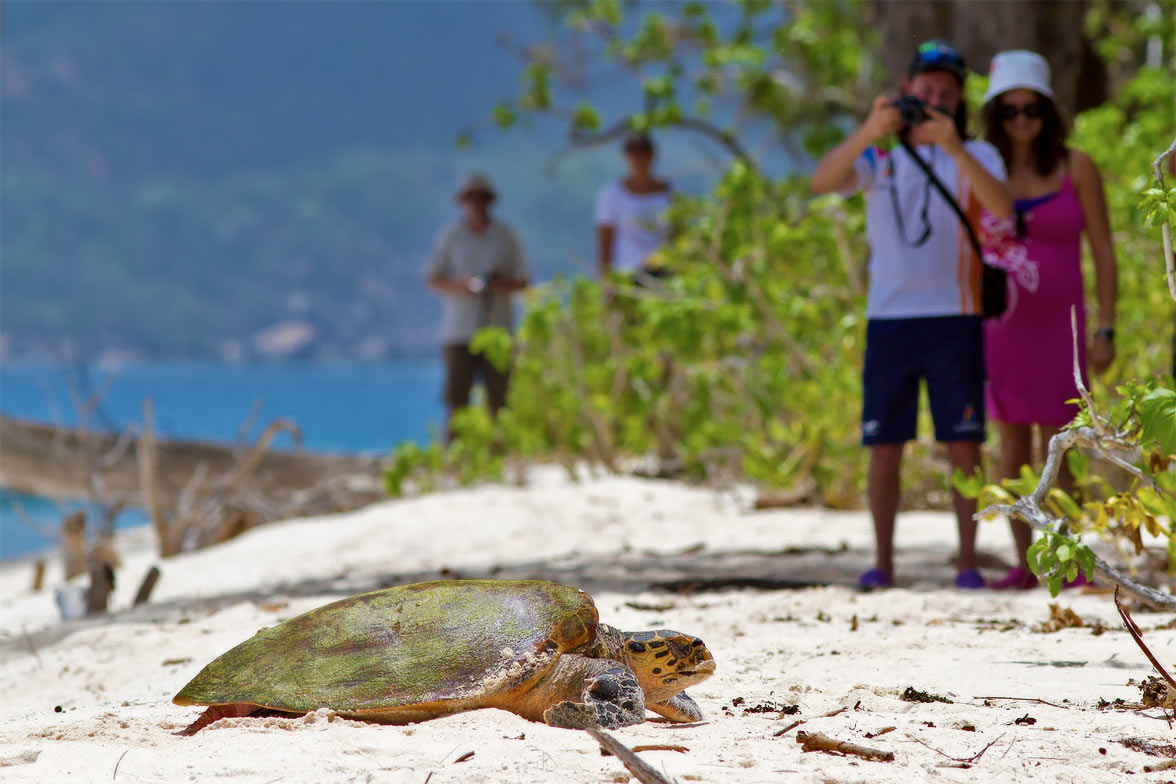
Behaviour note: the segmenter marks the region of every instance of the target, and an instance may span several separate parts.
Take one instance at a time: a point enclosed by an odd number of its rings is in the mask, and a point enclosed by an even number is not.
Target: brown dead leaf
[[[1038,626],[1035,630],[1041,633],[1053,633],[1068,628],[1081,628],[1085,626],[1084,621],[1070,608],[1061,606],[1055,603],[1050,603],[1050,618]]]
[[[1139,684],[1141,691],[1141,704],[1146,707],[1158,707],[1166,709],[1176,709],[1176,690],[1171,687],[1166,680],[1158,676],[1150,676]]]

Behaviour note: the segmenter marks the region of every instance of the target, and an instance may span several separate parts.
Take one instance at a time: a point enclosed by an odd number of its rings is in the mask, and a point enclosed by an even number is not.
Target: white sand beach
[[[171,704],[171,697],[210,660],[265,627],[340,597],[399,583],[443,577],[546,578],[583,588],[594,597],[603,621],[625,629],[674,628],[703,637],[718,663],[716,676],[690,690],[707,717],[702,724],[679,725],[653,720],[612,733],[627,746],[676,745],[685,750],[643,750],[640,757],[679,783],[760,784],[779,782],[1176,782],[1176,769],[1144,773],[1166,761],[1123,745],[1130,738],[1174,745],[1176,733],[1159,711],[1100,708],[1100,703],[1139,702],[1137,682],[1154,672],[1122,627],[1109,595],[1066,591],[1059,599],[1088,625],[1042,634],[1051,601],[1044,589],[1021,593],[965,592],[952,588],[955,526],[946,513],[911,513],[899,518],[899,588],[863,595],[852,588],[856,575],[870,564],[872,538],[868,514],[812,510],[748,511],[750,496],[627,477],[598,477],[572,483],[556,468],[538,468],[525,487],[487,486],[383,503],[347,515],[275,523],[213,548],[158,562],[148,530],[120,536],[122,567],[109,616],[61,622],[52,591],[61,584],[59,564],[51,564],[47,589],[31,594],[31,564],[17,561],[0,569],[0,782],[395,782],[441,784],[631,781],[626,769],[584,732],[550,728],[498,710],[480,710],[404,727],[343,720],[326,710],[301,718],[226,718],[192,737],[176,736],[200,711]],[[895,753],[892,763],[800,750],[799,729]],[[1134,616],[1162,662],[1176,669],[1176,615],[1139,612]],[[983,525],[979,544],[986,552],[1009,557],[1009,536],[1003,521]],[[129,608],[139,580],[157,562],[163,573],[148,606]],[[899,698],[909,686],[946,702],[908,702]]]

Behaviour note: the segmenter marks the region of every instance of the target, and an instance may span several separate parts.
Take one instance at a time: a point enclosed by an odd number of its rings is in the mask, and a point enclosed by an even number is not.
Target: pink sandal
[[[1038,581],[1034,575],[1026,569],[1021,567],[1011,567],[1004,577],[998,581],[992,583],[989,587],[995,590],[1028,590],[1037,587]]]

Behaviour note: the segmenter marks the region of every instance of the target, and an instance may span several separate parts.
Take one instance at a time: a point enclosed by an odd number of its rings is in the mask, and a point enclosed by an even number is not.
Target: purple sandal
[[[859,588],[864,591],[870,591],[881,588],[893,587],[893,581],[890,575],[881,569],[873,568],[860,575],[858,582]]]
[[[959,588],[971,590],[983,589],[986,585],[985,580],[978,570],[972,569],[959,572],[955,580],[955,585]]]

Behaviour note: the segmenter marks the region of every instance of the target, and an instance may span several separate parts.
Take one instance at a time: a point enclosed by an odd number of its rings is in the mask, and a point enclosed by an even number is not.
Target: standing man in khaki
[[[470,174],[460,187],[456,196],[464,215],[442,232],[426,271],[429,286],[444,298],[441,334],[446,370],[444,397],[447,408],[447,438],[453,438],[450,424],[454,411],[468,405],[475,374],[482,376],[491,413],[495,413],[505,404],[509,373],[495,368],[483,355],[471,353],[470,341],[481,327],[496,326],[513,331],[512,295],[527,287],[530,273],[517,237],[509,226],[491,217],[490,208],[497,196],[488,178],[479,174]]]

